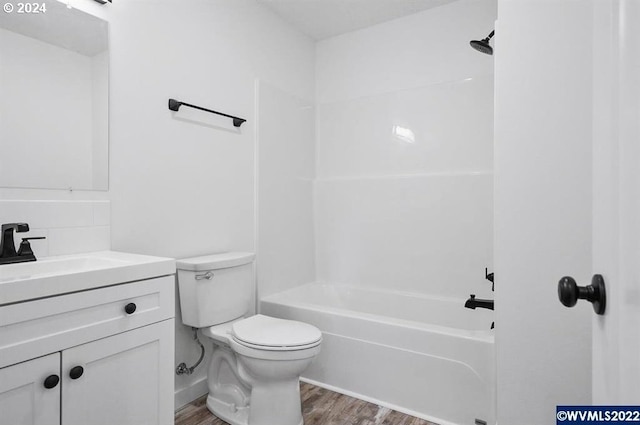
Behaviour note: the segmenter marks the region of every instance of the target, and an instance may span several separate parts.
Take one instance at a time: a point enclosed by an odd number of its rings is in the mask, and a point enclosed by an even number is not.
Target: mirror
[[[108,26],[107,22],[54,0],[23,5],[36,5],[40,8],[19,11],[20,3],[15,3],[13,13],[0,13],[0,187],[84,190],[108,190]]]

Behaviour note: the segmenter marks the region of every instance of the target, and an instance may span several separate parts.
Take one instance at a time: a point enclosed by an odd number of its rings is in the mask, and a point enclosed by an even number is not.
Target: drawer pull
[[[58,384],[60,380],[60,379],[58,375],[49,375],[44,381],[44,386],[46,389],[50,389],[55,388]]]
[[[75,366],[70,370],[69,375],[70,378],[75,380],[79,378],[83,375],[84,370],[82,366]]]
[[[133,314],[136,310],[137,307],[135,303],[130,303],[126,305],[124,309],[127,314]]]

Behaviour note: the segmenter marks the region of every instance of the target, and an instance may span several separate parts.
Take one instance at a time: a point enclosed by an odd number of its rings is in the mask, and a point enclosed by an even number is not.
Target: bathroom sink
[[[167,275],[175,273],[175,260],[167,258],[124,253],[111,251],[101,251],[92,253],[52,257],[45,258],[34,262],[0,265],[0,305],[74,292],[131,281]]]
[[[11,267],[4,267],[0,272],[0,282],[2,282],[19,279],[28,279],[50,275],[69,273],[120,266],[127,264],[127,262],[107,257],[91,256],[92,257],[66,258],[54,258],[33,262],[16,264]]]

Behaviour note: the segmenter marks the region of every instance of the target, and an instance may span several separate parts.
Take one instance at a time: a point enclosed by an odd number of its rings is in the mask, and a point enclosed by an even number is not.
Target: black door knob
[[[76,366],[72,368],[69,373],[69,377],[74,380],[80,378],[83,374],[84,370],[82,366]]]
[[[58,375],[49,375],[44,381],[44,386],[46,389],[50,389],[55,388],[58,384],[60,380],[60,379]]]
[[[567,307],[574,307],[579,299],[583,299],[592,303],[595,312],[599,315],[603,315],[606,307],[606,297],[605,284],[602,275],[597,274],[592,277],[591,285],[580,287],[572,277],[566,276],[561,279],[558,284],[558,296],[561,303]]]
[[[136,310],[137,307],[135,303],[130,303],[125,306],[125,312],[128,314],[133,314]]]

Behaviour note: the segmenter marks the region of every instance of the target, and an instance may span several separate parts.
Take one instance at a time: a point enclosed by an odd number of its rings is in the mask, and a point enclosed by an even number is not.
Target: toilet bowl
[[[214,348],[209,365],[207,381],[209,392],[207,399],[207,408],[220,418],[233,425],[303,425],[299,387],[299,375],[309,366],[320,350],[322,335],[318,329],[306,323],[275,318],[259,314],[248,317],[242,317],[249,309],[252,287],[247,281],[252,278],[251,267],[254,255],[250,253],[223,253],[178,261],[178,280],[183,323],[200,329],[200,333],[211,340]]]

